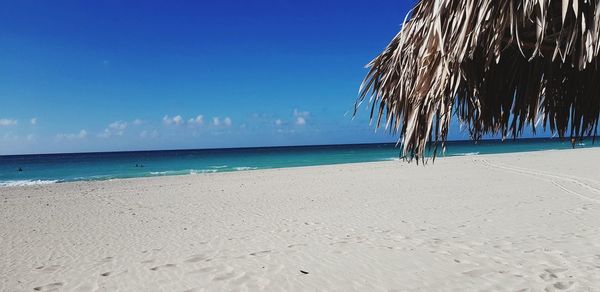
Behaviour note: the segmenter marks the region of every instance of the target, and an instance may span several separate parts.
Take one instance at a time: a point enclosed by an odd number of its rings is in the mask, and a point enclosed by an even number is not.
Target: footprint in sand
[[[559,274],[563,272],[567,271],[567,269],[561,268],[557,268],[553,269],[545,269],[543,273],[539,275],[540,278],[546,281],[552,281],[555,279],[559,278]]]
[[[261,251],[250,253],[251,256],[265,256],[269,254],[270,252],[271,254],[271,250],[263,250],[265,251]]]
[[[304,225],[310,226],[313,225],[319,225],[322,223],[318,222],[304,222]]]
[[[127,270],[123,270],[118,272],[112,271],[105,272],[100,274],[102,277],[115,276],[127,273],[129,271]]]
[[[89,292],[96,291],[98,290],[98,286],[95,284],[82,284],[74,289],[73,292]]]
[[[237,273],[231,272],[217,276],[214,279],[213,277],[213,281],[222,281],[231,279],[235,277]]]
[[[233,285],[244,285],[244,283],[246,283],[250,282],[250,280],[254,278],[254,277],[253,273],[247,273],[243,272],[240,274],[236,276],[238,277],[234,280],[232,282]]]
[[[462,273],[462,274],[477,278],[481,277],[485,275],[493,273],[495,271],[488,269],[474,269],[476,270],[467,271]]]
[[[571,282],[557,282],[552,285],[549,286],[544,290],[548,291],[561,290],[565,290],[569,289],[573,286],[574,282],[570,281]]]
[[[57,283],[53,283],[42,286],[40,286],[33,288],[33,290],[38,291],[47,291],[56,290],[63,286],[65,284],[61,282],[55,282]]]
[[[142,261],[139,263],[145,264],[154,263],[155,261],[154,259],[150,259],[148,260]]]
[[[302,244],[294,244],[288,245],[288,248],[302,247],[306,247],[307,245],[308,244],[304,244],[300,243]]]
[[[150,268],[150,270],[155,271],[161,270],[169,268],[173,268],[177,266],[174,264],[164,264],[166,265],[155,266],[157,267]]]
[[[201,255],[195,255],[188,259],[183,262],[190,263],[195,263],[203,261],[207,259],[208,259],[208,257],[204,255],[200,254]]]
[[[41,270],[42,272],[51,273],[56,271],[60,269],[63,266],[57,265],[51,265],[49,266],[42,266],[36,267],[37,270]]]
[[[101,262],[109,262],[113,261],[114,258],[109,256],[109,257],[104,258],[99,261]]]
[[[203,273],[213,272],[217,270],[216,268],[212,267],[203,267],[205,268],[200,268],[200,269],[189,272],[188,273],[188,274]]]

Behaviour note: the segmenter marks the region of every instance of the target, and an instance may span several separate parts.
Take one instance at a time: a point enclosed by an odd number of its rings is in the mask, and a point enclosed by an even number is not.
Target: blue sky
[[[366,72],[363,66],[379,53],[397,32],[410,6],[409,1],[92,1],[22,1],[2,1],[0,8],[0,154],[230,147],[388,142],[397,138],[369,127],[367,107],[363,107],[356,119],[352,119],[351,113],[360,83]],[[460,139],[467,137],[454,128],[451,138]]]

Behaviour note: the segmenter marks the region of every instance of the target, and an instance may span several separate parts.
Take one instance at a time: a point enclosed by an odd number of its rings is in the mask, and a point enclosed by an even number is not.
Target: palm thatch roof
[[[568,136],[575,138],[596,135],[600,109],[600,79],[598,55],[600,50],[600,0],[419,0],[399,32],[381,54],[368,64],[369,72],[363,83],[356,107],[367,98],[371,104],[371,119],[376,121],[376,128],[383,125],[393,133],[399,133],[403,156],[421,158],[429,142],[436,147],[446,141],[452,116],[456,115],[474,140],[488,134],[500,134],[503,138],[520,136],[526,126],[547,128],[561,137]]]

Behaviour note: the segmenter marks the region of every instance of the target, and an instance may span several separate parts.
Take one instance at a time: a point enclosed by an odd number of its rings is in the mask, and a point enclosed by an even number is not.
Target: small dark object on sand
[[[303,274],[309,274],[309,273],[303,270],[301,270],[299,271]]]

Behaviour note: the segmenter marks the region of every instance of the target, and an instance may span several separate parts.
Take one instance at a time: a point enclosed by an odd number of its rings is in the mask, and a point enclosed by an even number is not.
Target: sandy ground
[[[404,291],[560,291],[599,291],[600,284],[600,149],[576,150],[446,158],[424,167],[400,162],[370,163],[124,180],[73,183],[0,189],[0,291]]]

